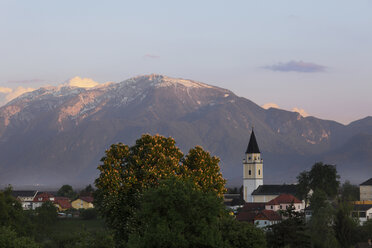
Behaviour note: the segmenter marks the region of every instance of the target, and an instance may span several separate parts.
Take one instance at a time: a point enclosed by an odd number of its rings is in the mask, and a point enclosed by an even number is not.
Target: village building
[[[363,223],[369,220],[372,219],[372,204],[355,204],[353,207],[352,216],[358,218],[360,223],[361,224],[365,224]]]
[[[257,227],[262,228],[279,223],[282,219],[281,215],[277,212],[272,210],[261,210],[254,218],[254,223]]]
[[[287,208],[292,207],[294,208],[294,211],[299,212],[304,210],[304,203],[298,199],[294,196],[289,194],[282,194],[265,204],[267,205],[265,206],[266,210],[271,210],[276,211],[289,209]]]
[[[38,194],[34,197],[34,199],[32,203],[32,209],[35,210],[37,208],[42,206],[42,204],[48,201],[53,202],[55,201],[55,197],[52,194],[45,192]]]
[[[372,201],[372,178],[369,179],[361,184],[360,185],[360,201]]]
[[[79,209],[85,209],[94,208],[93,201],[94,200],[93,197],[89,196],[82,196],[77,199],[71,202],[72,208]]]
[[[13,192],[12,190],[12,196],[19,200],[24,210],[28,210],[32,209],[33,200],[38,193],[38,191],[36,190],[28,190],[22,191],[18,190],[14,190]]]

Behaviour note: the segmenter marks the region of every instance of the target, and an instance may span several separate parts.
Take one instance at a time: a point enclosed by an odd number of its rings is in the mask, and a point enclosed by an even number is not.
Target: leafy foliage
[[[80,212],[80,217],[85,220],[89,220],[96,219],[97,217],[97,212],[95,208],[92,208],[88,209],[81,209]]]
[[[57,195],[58,196],[67,197],[71,199],[72,199],[76,198],[77,194],[76,193],[73,189],[72,186],[68,185],[64,185],[58,190]]]
[[[224,187],[225,181],[220,173],[218,165],[219,159],[211,156],[200,147],[195,148],[190,150],[189,154],[184,158],[182,153],[175,143],[174,138],[167,138],[157,135],[153,136],[147,135],[143,135],[134,146],[130,147],[121,143],[112,145],[106,152],[106,156],[102,158],[103,164],[98,167],[100,171],[100,176],[95,182],[97,189],[95,196],[95,205],[110,227],[116,230],[116,237],[120,237],[120,239],[127,240],[130,229],[128,222],[134,215],[139,206],[139,200],[144,190],[158,186],[161,180],[171,177],[176,177],[182,180],[191,180],[196,187],[203,191],[208,192],[212,191],[221,196],[225,189]]]
[[[9,227],[3,227],[5,226],[1,227],[0,228],[0,247],[9,248],[40,248],[41,246],[35,242],[32,238],[26,237],[18,237],[17,233]]]
[[[27,215],[23,210],[20,202],[15,199],[11,194],[12,189],[9,187],[4,190],[5,191],[0,191],[0,226],[4,226],[9,227],[20,235],[25,236],[32,234],[32,230],[34,229],[33,225],[30,219]]]
[[[279,247],[287,247],[291,248],[304,247],[311,247],[310,236],[309,237],[303,214],[295,211],[293,206],[287,208],[283,213],[285,219],[281,222],[273,225],[268,228],[267,237],[268,247],[276,248]]]
[[[307,199],[307,196],[310,189],[314,190],[322,190],[329,198],[333,198],[337,195],[340,182],[339,183],[339,178],[340,178],[334,165],[323,164],[322,161],[314,164],[309,172],[305,171],[303,172],[297,177],[298,181],[298,193],[301,199]]]
[[[265,233],[260,229],[249,223],[244,222],[240,222],[231,216],[222,216],[220,223],[220,231],[222,236],[223,244],[223,248],[257,248],[266,247],[266,240]]]
[[[358,224],[357,220],[353,219],[351,216],[351,211],[352,207],[349,203],[342,202],[339,206],[336,213],[334,223],[335,235],[341,247],[346,248],[350,247],[354,244],[355,244],[357,240],[357,236],[356,236]]]
[[[356,185],[352,185],[349,181],[345,181],[340,188],[340,192],[341,200],[344,201],[358,201],[360,196],[360,191],[358,186]]]
[[[219,216],[225,212],[221,200],[212,192],[203,192],[192,183],[172,178],[161,183],[160,187],[148,189],[141,198],[140,207],[134,218],[130,224],[138,225],[139,228],[130,234],[129,238],[128,247],[220,247],[222,242],[218,227]]]
[[[338,247],[338,243],[335,237],[335,234],[333,226],[334,220],[334,211],[335,211],[333,207],[327,199],[326,194],[320,190],[316,190],[313,194],[310,200],[311,204],[311,209],[313,210],[313,214],[309,224],[311,239],[313,247],[319,248]]]

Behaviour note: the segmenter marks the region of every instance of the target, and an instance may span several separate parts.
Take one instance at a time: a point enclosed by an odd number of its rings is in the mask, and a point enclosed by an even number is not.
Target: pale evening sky
[[[308,114],[345,123],[372,115],[372,0],[311,0],[216,1],[181,1],[98,1],[0,0],[0,96],[1,100],[21,92],[47,85],[56,85],[76,76],[92,79],[101,83],[109,81],[119,82],[133,76],[154,73],[195,80],[226,88],[261,105],[272,102],[289,111],[296,107],[305,110]]]

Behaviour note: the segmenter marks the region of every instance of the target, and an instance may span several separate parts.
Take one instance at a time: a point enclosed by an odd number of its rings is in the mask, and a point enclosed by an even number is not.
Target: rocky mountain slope
[[[120,142],[131,144],[143,133],[158,134],[174,137],[178,145],[184,152],[196,145],[200,145],[221,158],[223,175],[233,184],[240,184],[242,168],[241,162],[246,148],[252,126],[254,126],[259,145],[263,153],[266,182],[293,182],[298,172],[308,168],[316,161],[322,160],[337,164],[343,177],[353,180],[363,171],[372,171],[372,159],[370,155],[372,151],[372,117],[357,121],[346,126],[336,122],[309,117],[304,118],[298,113],[271,108],[266,110],[247,99],[237,96],[231,91],[190,80],[176,79],[160,75],[150,75],[132,78],[120,83],[112,83],[88,89],[66,86],[41,88],[35,91],[22,95],[0,108],[0,182],[16,184],[56,184],[65,183],[84,184],[91,183],[97,174],[96,166],[110,144]],[[352,158],[358,153],[358,161]],[[347,165],[352,164],[352,171]]]

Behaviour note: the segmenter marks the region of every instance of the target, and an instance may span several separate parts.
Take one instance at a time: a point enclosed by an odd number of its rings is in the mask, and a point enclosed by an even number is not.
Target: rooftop
[[[360,183],[361,186],[372,185],[372,178],[369,179],[361,184]]]
[[[260,185],[257,189],[252,192],[252,195],[274,195],[287,194],[296,195],[297,189],[297,185],[293,184],[289,184],[289,185],[284,184],[282,185]]]
[[[282,194],[267,203],[267,205],[276,205],[285,204],[298,203],[302,203],[301,201],[294,196],[290,194]]]
[[[260,152],[256,139],[253,129],[252,130],[252,131],[249,142],[246,152],[247,153],[260,153]]]

